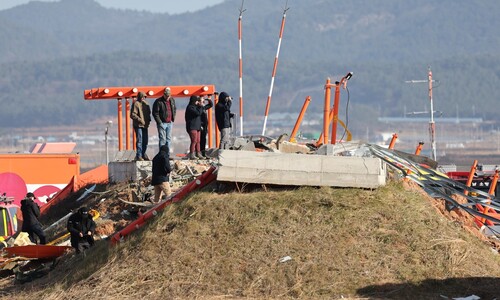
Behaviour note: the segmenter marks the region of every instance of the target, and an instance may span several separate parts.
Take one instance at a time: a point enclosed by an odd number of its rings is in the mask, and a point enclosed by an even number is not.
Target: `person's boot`
[[[205,158],[200,152],[196,152],[196,157],[199,159],[205,159]]]
[[[196,158],[194,153],[192,152],[191,151],[188,155],[188,159],[191,160],[195,160]]]

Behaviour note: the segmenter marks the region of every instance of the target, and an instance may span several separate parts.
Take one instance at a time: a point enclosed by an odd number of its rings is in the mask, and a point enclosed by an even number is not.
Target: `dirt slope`
[[[460,222],[449,219],[434,208],[436,201],[400,183],[391,183],[386,187],[375,190],[319,188],[302,188],[294,190],[268,190],[249,193],[215,193],[210,187],[180,203],[171,206],[151,224],[118,247],[109,248],[103,241],[84,257],[74,256],[64,257],[50,274],[31,283],[12,285],[3,290],[6,299],[173,299],[272,298],[335,299],[342,298],[381,299],[442,299],[475,295],[487,300],[500,296],[500,258],[490,245],[464,229]]]

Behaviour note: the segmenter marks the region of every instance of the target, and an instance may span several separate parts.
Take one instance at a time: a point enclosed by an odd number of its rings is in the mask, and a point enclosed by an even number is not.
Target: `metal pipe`
[[[340,97],[340,86],[341,82],[336,81],[338,82],[335,82],[335,93],[334,98],[333,115],[332,126],[331,139],[330,143],[332,144],[336,144],[336,136],[338,120],[338,116]],[[328,135],[326,135],[326,138],[328,138]]]
[[[325,90],[324,109],[324,113],[323,118],[324,116],[323,127],[323,137],[322,144],[326,144],[328,142],[328,138],[329,134],[328,130],[330,119],[329,114],[330,116],[330,109],[331,89],[331,82],[330,78],[327,78],[325,86]]]
[[[289,140],[290,142],[295,141],[295,136],[300,126],[304,115],[310,103],[311,99],[311,97],[309,96],[307,96],[304,103],[296,122],[293,129]]]
[[[497,170],[495,170],[495,174],[490,184],[489,194],[495,197],[495,192],[499,176],[499,171]],[[484,218],[481,218],[480,222],[483,224],[487,225],[491,226],[495,224],[491,221]],[[487,215],[490,208],[487,206],[485,206],[483,212],[483,214]],[[491,202],[491,198],[490,201],[487,202],[488,206]]]
[[[125,128],[126,146],[126,150],[130,150],[130,109],[130,105],[129,98],[125,98]]]
[[[421,151],[423,147],[424,143],[423,141],[420,141],[416,149],[415,154],[416,155],[420,155]]]
[[[390,143],[388,149],[392,149],[391,150],[394,148],[396,141],[398,137],[397,133],[394,133],[393,135]]]
[[[472,183],[474,175],[476,171],[478,161],[476,160],[474,160],[473,165],[471,167],[466,184],[467,187],[470,187]],[[466,190],[464,190],[464,194],[467,195],[470,193]]]
[[[212,113],[213,109],[211,108],[207,110],[207,118],[208,122],[207,126],[208,138],[207,137],[208,142],[208,146],[209,148],[213,148],[213,118]]]
[[[213,122],[215,123],[215,140],[216,148],[219,148],[220,144],[220,133],[218,127],[217,122]],[[217,106],[218,100],[218,93],[214,93],[214,108],[216,104]]]
[[[429,126],[431,145],[431,157],[433,160],[437,160],[436,146],[435,135],[435,127],[434,116],[433,99],[433,95],[432,91],[433,87],[432,80],[432,72],[430,67],[429,66],[428,77],[429,90],[430,110],[430,122]]]
[[[123,120],[122,103],[121,98],[119,98],[117,99],[118,103],[117,105],[118,115],[118,125],[117,123],[118,129],[118,150],[121,151],[123,150],[122,132]]]

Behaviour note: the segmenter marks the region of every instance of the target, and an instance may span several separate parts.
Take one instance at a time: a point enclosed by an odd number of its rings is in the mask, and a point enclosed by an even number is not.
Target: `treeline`
[[[456,56],[496,53],[500,46],[500,37],[497,33],[500,23],[500,6],[489,0],[468,1],[444,0],[440,1],[422,0],[415,2],[384,0],[366,1],[362,0],[336,1],[311,0],[307,1],[289,1],[283,40],[282,59],[309,61],[314,60],[356,62],[405,62],[428,61]],[[145,51],[171,55],[182,54],[232,55],[238,58],[237,23],[241,0],[233,0],[196,12],[177,15],[159,14],[102,8],[95,0],[63,0],[59,2],[34,2],[11,9],[0,11],[0,36],[5,42],[0,45],[0,62],[81,56],[97,53],[113,53],[117,51]],[[272,56],[276,53],[277,40],[285,1],[254,0],[245,2],[245,11],[243,15],[243,38],[244,54]]]
[[[83,58],[64,59],[22,64],[4,64],[0,69],[0,101],[2,105],[0,112],[0,125],[10,127],[74,124],[97,117],[116,114],[116,103],[112,101],[84,101],[83,96],[84,89],[110,86],[215,84],[219,91],[225,90],[238,99],[239,91],[238,63],[226,56],[206,56],[145,54],[140,52],[118,52],[112,54],[94,55]],[[338,80],[348,72],[353,71],[354,75],[348,84],[352,117],[359,113],[364,122],[374,121],[379,116],[403,116],[404,112],[421,111],[429,107],[427,84],[404,83],[409,80],[427,80],[427,64],[337,64],[333,62],[315,62],[304,64],[298,61],[283,61],[279,66],[276,78],[270,112],[298,112],[306,96],[311,95],[313,100],[309,108],[308,113],[321,113],[323,109],[324,85],[327,76],[334,81]],[[436,80],[434,92],[435,109],[443,112],[445,116],[481,117],[485,119],[496,120],[500,110],[497,104],[497,88],[500,81],[500,55],[449,59],[433,62],[431,66]],[[244,107],[246,115],[263,115],[271,78],[272,60],[267,57],[247,57],[250,62],[244,72]],[[342,112],[347,101],[347,91],[342,90]],[[240,105],[235,101],[235,112]]]
[[[349,84],[349,118],[375,123],[378,116],[401,116],[406,112],[429,110],[426,84],[407,84],[406,80],[427,79],[427,69],[430,65],[437,81],[434,89],[435,109],[443,112],[445,116],[469,116],[497,120],[496,89],[499,85],[500,67],[500,36],[496,33],[500,25],[500,7],[492,1],[421,0],[417,2],[382,0],[367,1],[359,0],[334,2],[319,0],[289,2],[270,112],[297,112],[308,94],[314,99],[307,113],[321,113],[325,79],[338,80],[349,71],[355,72]],[[93,0],[63,0],[58,2],[34,2],[0,12],[0,37],[4,42],[0,44],[0,125],[14,127],[72,124],[103,115],[114,115],[117,107],[113,101],[83,101],[83,90],[103,86],[214,84],[237,98],[239,92],[237,22],[241,1],[233,0],[196,12],[177,15],[159,14],[103,8]],[[286,1],[253,0],[246,2],[243,17],[243,55],[244,115],[262,116],[264,112],[277,47],[279,30]],[[347,111],[347,91],[342,91],[342,111]]]

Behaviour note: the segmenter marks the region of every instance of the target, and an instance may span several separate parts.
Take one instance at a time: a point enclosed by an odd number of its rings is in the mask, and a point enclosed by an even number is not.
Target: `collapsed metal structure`
[[[490,182],[488,193],[476,188],[470,187],[476,171],[477,160],[474,162],[465,184],[459,181],[452,179],[448,175],[433,168],[417,159],[418,155],[402,155],[397,151],[390,148],[386,149],[377,145],[369,145],[369,149],[374,156],[378,157],[399,172],[405,179],[413,181],[423,188],[428,194],[434,198],[445,200],[447,210],[459,209],[473,216],[475,222],[478,227],[483,229],[488,228],[490,234],[495,236],[500,237],[500,228],[496,227],[500,224],[500,199],[495,196],[495,191],[499,175],[498,170],[489,178]],[[461,203],[452,196],[455,195],[465,198],[467,203]]]

